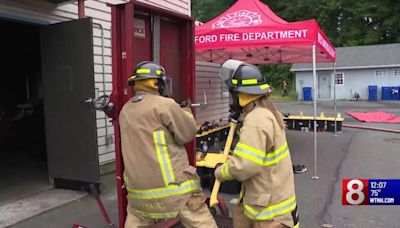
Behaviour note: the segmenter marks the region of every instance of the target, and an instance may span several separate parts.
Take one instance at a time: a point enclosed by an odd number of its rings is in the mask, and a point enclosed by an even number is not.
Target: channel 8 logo
[[[367,205],[368,203],[368,180],[366,179],[343,179],[342,182],[342,204],[345,205]]]

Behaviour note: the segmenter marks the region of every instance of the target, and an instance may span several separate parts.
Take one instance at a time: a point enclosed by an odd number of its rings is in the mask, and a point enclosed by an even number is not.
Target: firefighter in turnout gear
[[[271,102],[268,97],[272,91],[266,80],[257,67],[235,60],[229,60],[222,65],[220,76],[228,87],[231,97],[230,104],[234,119],[243,116],[243,122],[239,132],[239,140],[234,149],[234,153],[226,163],[219,165],[214,174],[221,182],[235,179],[241,182],[242,186],[239,203],[234,209],[233,216],[233,223],[235,228],[264,227],[272,228],[299,227],[291,158],[286,140],[283,121],[280,114]]]
[[[127,218],[125,224],[125,228],[149,226],[156,222],[178,217],[185,227],[217,227],[215,222],[205,202],[205,198],[200,187],[200,181],[195,168],[189,165],[188,158],[184,145],[194,139],[196,132],[195,120],[189,108],[182,108],[172,99],[161,96],[165,85],[166,78],[164,68],[157,64],[150,62],[140,62],[127,82],[134,88],[134,97],[125,104],[119,116],[121,136],[122,153],[125,167],[124,174],[124,181],[128,194]]]

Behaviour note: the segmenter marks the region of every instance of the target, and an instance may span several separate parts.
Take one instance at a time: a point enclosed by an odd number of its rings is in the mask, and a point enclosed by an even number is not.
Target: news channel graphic
[[[342,204],[345,205],[400,205],[400,179],[342,179]]]

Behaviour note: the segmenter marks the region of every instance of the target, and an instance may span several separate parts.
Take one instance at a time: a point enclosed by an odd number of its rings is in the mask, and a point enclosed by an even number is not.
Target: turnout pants
[[[235,205],[233,212],[233,224],[234,228],[288,228],[287,226],[282,224],[279,222],[273,220],[261,221],[255,221],[250,219],[244,214],[244,210],[242,205]]]
[[[217,228],[216,223],[209,210],[206,204],[204,203],[198,208],[194,209],[190,207],[188,202],[180,211],[178,215],[180,222],[187,228]],[[125,228],[148,227],[154,224],[156,221],[154,220],[142,218],[132,213],[129,213],[129,209],[127,217],[125,224]]]

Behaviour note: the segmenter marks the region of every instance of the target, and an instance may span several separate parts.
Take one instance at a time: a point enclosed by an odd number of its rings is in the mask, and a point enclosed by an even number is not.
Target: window
[[[375,72],[375,76],[378,77],[385,77],[387,73],[386,70],[387,69],[383,70],[376,70]]]
[[[335,76],[335,84],[338,85],[344,85],[344,74],[342,73],[336,73]]]
[[[393,76],[398,77],[400,77],[400,68],[398,69],[394,69],[393,72]]]

